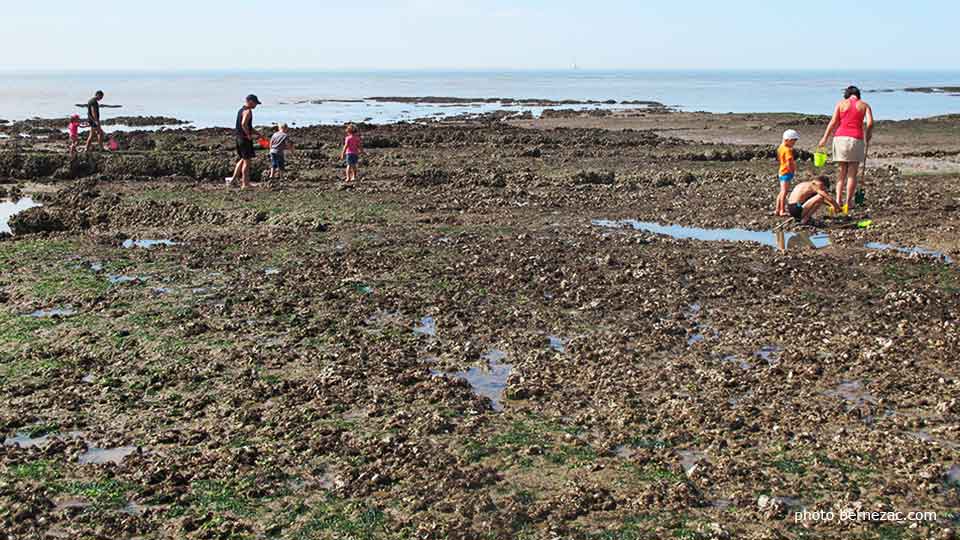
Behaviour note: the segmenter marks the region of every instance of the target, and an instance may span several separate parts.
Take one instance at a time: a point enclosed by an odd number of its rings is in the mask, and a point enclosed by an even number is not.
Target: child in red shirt
[[[82,123],[78,114],[73,114],[70,119],[70,122],[68,126],[70,142],[69,147],[70,158],[73,159],[76,157],[79,138],[79,128],[82,127]]]
[[[362,140],[355,125],[349,124],[346,129],[347,134],[342,152],[340,158],[341,160],[345,159],[347,164],[346,173],[346,182],[350,182],[356,180],[358,172],[359,157],[363,152],[363,145]]]

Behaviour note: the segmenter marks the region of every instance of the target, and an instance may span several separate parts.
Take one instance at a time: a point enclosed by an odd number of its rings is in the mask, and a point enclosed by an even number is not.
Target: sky
[[[260,70],[476,69],[566,69],[575,64],[584,69],[952,69],[960,67],[955,21],[960,20],[960,2],[953,0],[846,0],[805,0],[800,2],[724,0],[385,0],[177,0],[3,1],[5,55],[0,56],[0,71],[46,70],[201,69]]]

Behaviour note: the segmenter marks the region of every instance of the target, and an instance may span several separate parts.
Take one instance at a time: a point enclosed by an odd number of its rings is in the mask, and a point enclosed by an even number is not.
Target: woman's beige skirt
[[[833,140],[833,162],[863,162],[865,159],[865,143],[863,140],[850,137],[835,137]]]

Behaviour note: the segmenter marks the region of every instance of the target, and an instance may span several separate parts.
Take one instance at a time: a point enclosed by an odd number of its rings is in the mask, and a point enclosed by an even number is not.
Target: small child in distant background
[[[355,125],[349,124],[346,129],[347,134],[340,159],[345,159],[347,164],[346,173],[346,182],[350,182],[356,180],[358,173],[359,156],[363,153],[363,145],[362,140]]]
[[[83,125],[78,114],[72,114],[68,127],[70,140],[69,145],[69,150],[70,158],[72,159],[76,158],[79,141],[79,130]]]
[[[287,132],[288,128],[287,124],[281,123],[278,127],[278,131],[271,137],[270,144],[271,170],[270,180],[282,178],[285,168],[285,151],[289,150],[293,150],[293,144],[290,139]]]
[[[791,185],[797,173],[797,166],[794,148],[801,135],[796,131],[791,129],[783,133],[783,142],[777,152],[779,164],[779,179],[780,191],[776,203],[775,216],[788,216],[790,215],[787,209],[787,201],[790,191]]]

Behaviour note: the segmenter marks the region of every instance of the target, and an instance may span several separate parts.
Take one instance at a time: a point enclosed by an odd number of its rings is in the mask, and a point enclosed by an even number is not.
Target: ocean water
[[[444,72],[432,71],[320,72],[148,72],[0,73],[0,119],[17,120],[32,117],[65,117],[80,111],[74,104],[85,103],[97,88],[106,91],[105,104],[121,104],[122,109],[104,109],[103,116],[163,115],[186,120],[198,127],[232,126],[243,96],[255,92],[265,104],[255,114],[258,125],[284,121],[296,125],[358,121],[381,123],[498,109],[496,105],[473,104],[453,106],[365,102],[352,103],[338,102],[308,103],[313,100],[354,100],[377,96],[433,96],[477,98],[608,100],[653,100],[688,111],[731,112],[773,112],[830,113],[843,88],[854,83],[862,89],[900,89],[908,87],[960,86],[960,71],[783,71],[563,71]],[[880,119],[905,119],[960,112],[960,96],[892,92],[865,94]],[[505,107],[514,110],[530,110],[538,115],[541,108]]]

